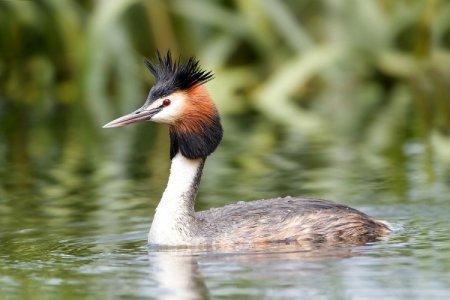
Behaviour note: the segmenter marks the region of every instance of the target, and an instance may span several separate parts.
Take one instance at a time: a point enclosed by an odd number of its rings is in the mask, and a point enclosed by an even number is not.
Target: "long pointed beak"
[[[108,128],[121,127],[126,125],[150,120],[155,114],[162,110],[162,107],[158,107],[156,108],[150,110],[140,109],[139,109],[131,113],[118,118],[110,122],[103,126],[103,128]]]

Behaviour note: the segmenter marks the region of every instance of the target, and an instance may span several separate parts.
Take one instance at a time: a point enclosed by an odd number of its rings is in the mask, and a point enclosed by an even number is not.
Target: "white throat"
[[[185,157],[180,153],[177,153],[172,161],[168,183],[159,204],[158,204],[151,227],[148,238],[149,244],[168,245],[177,245],[187,243],[197,232],[197,221],[195,217],[194,205],[200,179],[205,159],[189,159]]]

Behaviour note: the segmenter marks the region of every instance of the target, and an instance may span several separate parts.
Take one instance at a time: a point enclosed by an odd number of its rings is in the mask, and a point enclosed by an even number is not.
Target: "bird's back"
[[[386,225],[353,208],[323,200],[293,197],[287,197],[247,202],[240,202],[219,208],[215,208],[197,213],[197,219],[199,223],[199,235],[212,244],[271,243],[275,242],[292,243],[319,243],[336,244],[340,243],[351,244],[361,244],[376,240],[390,231]]]

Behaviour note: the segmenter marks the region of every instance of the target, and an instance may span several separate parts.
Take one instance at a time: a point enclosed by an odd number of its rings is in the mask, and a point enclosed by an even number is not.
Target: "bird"
[[[166,187],[156,209],[148,236],[148,244],[156,246],[224,246],[245,244],[250,245],[267,245],[278,243],[304,245],[320,244],[333,245],[358,245],[376,241],[391,232],[389,225],[383,221],[375,219],[356,209],[340,204],[325,200],[301,197],[284,197],[251,201],[241,201],[221,207],[196,212],[194,208],[202,173],[207,157],[215,151],[222,139],[223,133],[219,112],[205,86],[214,76],[212,72],[201,69],[199,60],[194,56],[184,60],[174,58],[168,50],[164,55],[158,52],[154,60],[145,59],[145,65],[155,80],[143,105],[138,109],[106,124],[103,128],[111,128],[149,121],[168,125],[170,140],[170,173]]]

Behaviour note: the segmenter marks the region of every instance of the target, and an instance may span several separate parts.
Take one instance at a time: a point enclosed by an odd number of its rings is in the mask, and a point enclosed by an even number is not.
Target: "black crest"
[[[205,71],[200,69],[198,60],[191,56],[187,61],[182,63],[180,59],[173,59],[169,50],[164,57],[158,51],[156,61],[152,62],[146,59],[145,64],[149,71],[154,76],[156,81],[155,84],[150,91],[147,101],[151,102],[159,98],[169,95],[174,92],[180,90],[185,90],[197,85],[205,83],[213,78],[213,73],[209,71]]]

